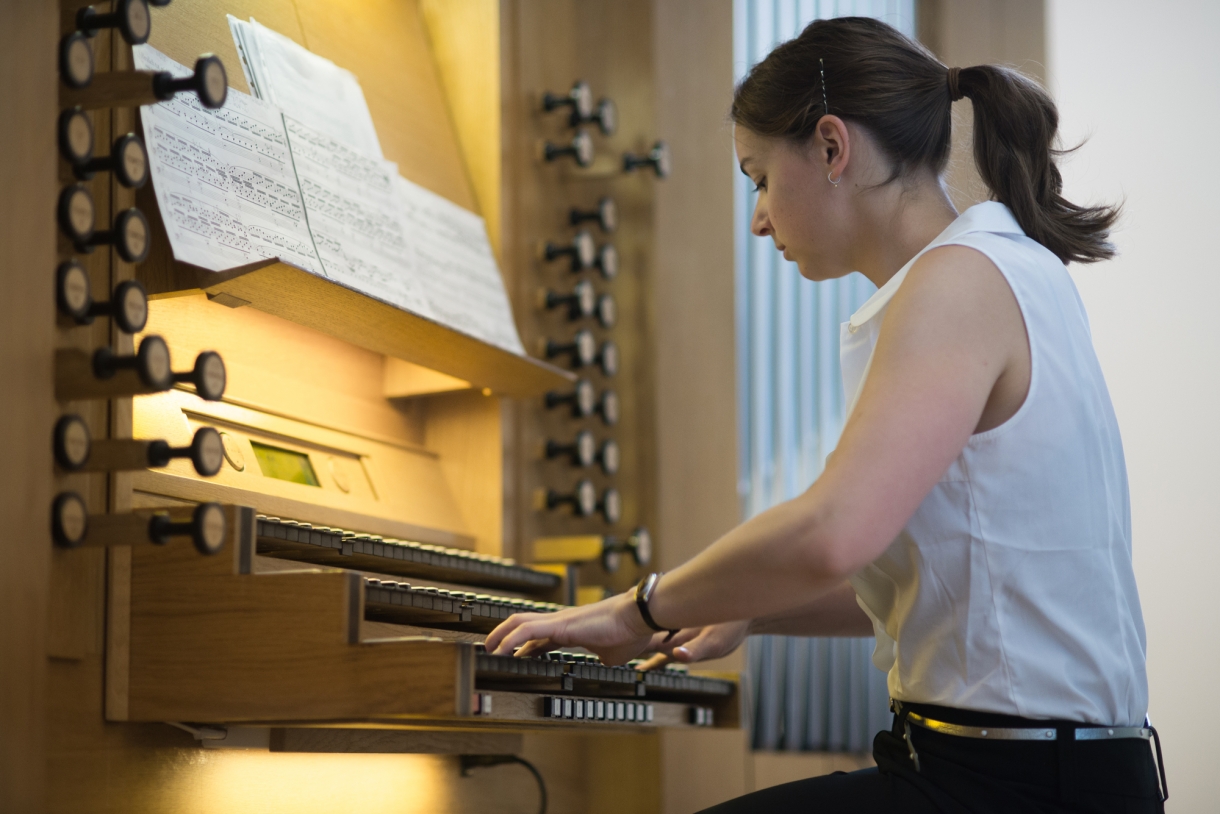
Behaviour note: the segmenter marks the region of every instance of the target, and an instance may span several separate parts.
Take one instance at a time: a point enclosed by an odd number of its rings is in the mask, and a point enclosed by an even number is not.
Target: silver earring
[[[842,174],[839,180],[832,179],[831,176],[831,172],[828,172],[827,179],[833,186],[838,187],[842,179]]]

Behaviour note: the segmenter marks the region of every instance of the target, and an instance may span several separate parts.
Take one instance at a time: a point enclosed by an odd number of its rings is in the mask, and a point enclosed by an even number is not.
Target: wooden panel
[[[402,715],[451,716],[460,710],[459,645],[405,641],[373,644],[351,644],[358,635],[359,607],[350,593],[361,589],[355,575],[339,572],[204,578],[160,576],[151,566],[160,552],[134,549],[129,719],[206,721],[355,719]]]
[[[57,81],[54,44],[58,27],[57,5],[35,0],[6,4],[4,25],[0,29],[0,105],[6,120],[0,131],[0,287],[0,376],[5,383],[4,421],[0,421],[0,443],[7,457],[0,474],[0,514],[7,530],[0,542],[5,566],[0,571],[0,659],[0,783],[0,811],[35,811],[43,809],[46,774],[44,703],[50,543],[47,524],[51,477],[49,438],[55,413],[51,393],[51,360],[55,324],[53,311],[55,250],[54,220],[56,165],[54,123]]]
[[[501,210],[500,43],[499,0],[466,0],[456,3],[449,0],[421,0],[420,5],[458,139],[470,178],[478,210],[485,219],[493,249],[499,254],[501,246]]]
[[[523,738],[521,734],[508,732],[479,732],[306,728],[272,729],[270,751],[275,752],[298,752],[382,754],[391,753],[473,754],[520,754],[523,749]]]
[[[427,401],[426,446],[440,455],[440,467],[450,491],[456,500],[465,520],[464,528],[475,537],[475,551],[495,556],[509,556],[502,552],[503,462],[501,440],[501,417],[499,399],[489,398],[480,393],[467,391],[446,395],[432,396]]]
[[[572,377],[555,367],[532,358],[516,355],[432,321],[378,301],[329,280],[281,263],[273,261],[240,270],[220,273],[204,272],[186,288],[203,288],[210,296],[225,294],[249,306],[369,350],[418,364],[506,396],[539,396],[548,389],[566,386]]]
[[[294,0],[302,29],[302,43],[314,52],[353,72],[360,80],[386,159],[397,163],[403,176],[470,210],[477,209],[432,55],[417,0],[352,0],[340,4],[329,0]]]

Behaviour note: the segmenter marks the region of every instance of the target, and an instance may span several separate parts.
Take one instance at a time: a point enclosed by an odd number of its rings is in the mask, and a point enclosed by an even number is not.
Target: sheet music
[[[275,257],[315,273],[323,272],[307,223],[280,112],[275,107],[230,89],[225,107],[218,110],[203,109],[194,93],[177,94],[172,100],[140,108],[144,137],[150,159],[156,197],[176,259],[216,272]],[[133,47],[134,66],[140,70],[168,71],[176,76],[189,76],[192,72],[146,44]]]
[[[229,25],[242,58],[242,66],[254,95],[279,107],[284,114],[365,154],[379,159],[383,157],[376,131],[358,80],[352,73],[317,55],[285,36],[251,19],[248,23],[229,15]]]
[[[516,329],[506,291],[481,217],[397,175],[395,181],[400,213],[416,259],[416,266],[436,319],[446,325],[520,355],[525,351]]]
[[[349,287],[396,306],[434,319],[427,292],[421,286],[415,258],[398,211],[398,200],[395,193],[396,165],[370,157],[285,115],[286,132],[313,239],[327,276]]]

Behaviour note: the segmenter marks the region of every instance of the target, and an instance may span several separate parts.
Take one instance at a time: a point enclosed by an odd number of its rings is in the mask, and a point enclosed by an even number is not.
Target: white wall
[[[1220,671],[1217,625],[1220,620],[1220,271],[1216,242],[1220,229],[1220,167],[1215,146],[1220,127],[1220,4],[1206,0],[1047,0],[1048,74],[1061,114],[1064,143],[1090,140],[1065,166],[1066,190],[1071,200],[1092,201],[1126,198],[1126,212],[1115,240],[1121,254],[1114,262],[1072,269],[1091,317],[1095,344],[1105,370],[1123,434],[1131,485],[1136,570],[1147,626],[1152,720],[1163,735],[1173,812],[1215,811],[1220,804],[1220,771],[1215,770],[1216,678]]]

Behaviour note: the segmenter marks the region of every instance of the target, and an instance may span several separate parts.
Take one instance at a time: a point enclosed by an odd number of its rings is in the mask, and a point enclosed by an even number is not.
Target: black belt
[[[1010,740],[1051,742],[1059,739],[1060,728],[1055,726],[1017,727],[968,726],[939,721],[917,713],[904,706],[901,701],[891,700],[891,709],[901,720],[905,739],[914,768],[918,772],[920,768],[919,758],[910,735],[911,724],[945,735],[990,740]],[[1075,741],[1132,739],[1137,738],[1152,742],[1155,748],[1162,801],[1167,800],[1168,792],[1159,737],[1157,732],[1146,719],[1143,727],[1072,726],[1070,730]]]

